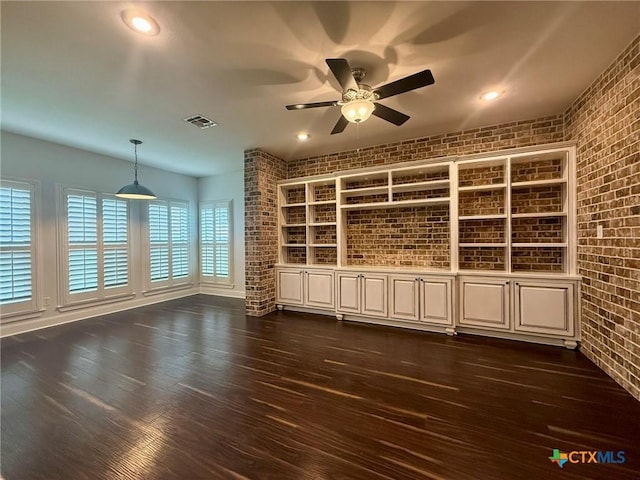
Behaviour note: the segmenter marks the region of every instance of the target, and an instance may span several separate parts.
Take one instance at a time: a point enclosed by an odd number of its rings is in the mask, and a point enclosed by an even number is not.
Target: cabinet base
[[[337,320],[342,321],[344,317],[344,315],[340,314],[336,314],[336,316]]]
[[[455,336],[457,333],[455,327],[448,327],[446,328],[445,329],[445,333],[450,336]]]
[[[284,310],[284,305],[280,304],[278,304],[276,305],[278,310],[280,311]]]
[[[522,333],[507,331],[502,331],[476,328],[465,326],[460,326],[456,329],[458,334],[466,334],[475,335],[493,338],[499,338],[509,340],[521,341],[531,343],[541,344],[560,347],[564,347],[568,349],[572,349],[577,347],[579,339],[544,336],[526,333]]]

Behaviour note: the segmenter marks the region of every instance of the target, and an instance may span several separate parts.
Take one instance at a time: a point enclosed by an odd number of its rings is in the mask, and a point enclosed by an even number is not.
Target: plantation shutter
[[[172,261],[172,278],[182,278],[187,277],[189,273],[188,230],[188,212],[187,205],[171,204],[171,239]]]
[[[32,187],[28,184],[9,182],[4,182],[0,190],[0,304],[14,303],[31,300],[32,293]]]
[[[210,277],[213,281],[230,282],[231,258],[231,245],[230,202],[215,202],[202,205],[200,215],[200,240],[201,262],[201,277]]]
[[[98,266],[97,243],[97,203],[95,194],[83,193],[67,193],[67,229],[68,251],[68,285],[70,293],[76,293],[94,291],[98,290]]]
[[[152,282],[166,280],[169,278],[169,231],[168,206],[166,202],[153,202],[148,204],[148,220],[150,251],[150,278]]]
[[[127,285],[128,281],[128,248],[127,250],[128,228],[127,201],[114,198],[103,198],[102,202],[103,250],[104,286],[106,288]]]
[[[229,266],[230,262],[229,255],[230,251],[229,238],[229,210],[228,206],[215,206],[215,227],[214,231],[215,251],[215,276],[223,278],[229,278]]]
[[[213,240],[214,218],[214,212],[212,207],[202,207],[200,214],[201,219],[200,224],[201,269],[201,274],[204,276],[214,276],[214,251]]]

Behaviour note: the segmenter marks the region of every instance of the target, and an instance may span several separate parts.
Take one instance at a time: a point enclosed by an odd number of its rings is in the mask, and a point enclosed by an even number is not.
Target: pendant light
[[[143,143],[142,141],[135,139],[130,139],[130,143],[134,144],[135,163],[134,164],[134,182],[121,188],[115,195],[118,197],[132,199],[155,199],[156,195],[152,191],[138,183],[138,169],[137,146]]]

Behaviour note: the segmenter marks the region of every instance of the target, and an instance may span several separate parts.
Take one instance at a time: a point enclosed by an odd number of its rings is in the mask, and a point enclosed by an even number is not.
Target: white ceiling
[[[147,37],[129,30],[120,19],[121,11],[134,5],[129,2],[17,2],[1,1],[2,129],[131,160],[130,137],[145,141],[139,150],[141,163],[199,177],[242,169],[244,149],[259,147],[282,158],[291,159],[486,125],[559,113],[575,99],[640,32],[640,2],[145,2],[135,3],[156,19],[162,29],[158,36]],[[342,135],[328,135],[340,114],[339,107],[286,111],[285,104],[339,100],[339,86],[326,67],[325,58],[346,57],[351,65],[368,69],[365,82],[374,87],[429,68],[437,81],[434,85],[380,101],[411,116],[401,128],[373,117],[358,128],[350,124]],[[183,121],[184,117],[198,113],[218,121],[220,125],[203,131]],[[506,90],[506,95],[489,105],[478,100],[481,92],[497,88]],[[295,133],[307,130],[312,138],[304,143],[296,141]]]

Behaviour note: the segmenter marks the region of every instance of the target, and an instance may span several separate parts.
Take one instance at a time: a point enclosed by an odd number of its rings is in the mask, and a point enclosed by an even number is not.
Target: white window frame
[[[30,230],[31,280],[31,297],[26,300],[8,303],[0,307],[0,323],[4,323],[39,316],[44,312],[42,298],[42,292],[40,287],[41,269],[40,223],[40,212],[41,186],[39,181],[5,177],[0,179],[0,183],[3,188],[13,188],[28,189],[30,193]],[[12,248],[0,245],[1,250],[12,250]]]
[[[234,261],[233,216],[232,200],[218,200],[212,201],[201,202],[199,206],[199,265],[200,283],[233,288]],[[218,276],[216,269],[216,243],[215,238],[210,242],[203,241],[203,226],[202,215],[204,210],[211,209],[215,210],[217,208],[224,208],[227,210],[228,220],[227,244],[228,252],[228,276]],[[203,269],[203,258],[204,246],[211,245],[213,252],[213,275],[205,275]],[[215,237],[215,215],[212,236]]]
[[[190,202],[185,200],[179,200],[158,198],[158,199],[146,201],[142,208],[142,212],[144,228],[142,230],[142,240],[144,260],[143,264],[144,268],[143,275],[145,287],[144,294],[160,293],[167,290],[191,287],[193,284],[193,278],[194,264],[191,241],[191,213]],[[152,245],[150,239],[149,206],[154,204],[166,206],[168,223],[167,238],[166,245],[168,249],[168,278],[165,280],[151,280],[151,261],[150,257]],[[172,207],[180,207],[186,209],[187,226],[187,237],[186,241],[188,260],[188,275],[174,278],[173,267],[173,250],[172,231],[173,227],[172,223],[171,212]]]
[[[89,189],[65,186],[59,186],[59,236],[60,240],[59,251],[59,258],[61,262],[59,266],[59,297],[62,303],[57,307],[60,312],[89,304],[107,302],[133,297],[131,241],[132,236],[131,213],[131,201],[118,199],[127,203],[127,241],[126,245],[127,257],[127,285],[108,287],[104,287],[104,253],[105,249],[103,234],[103,199],[111,198],[116,199],[114,194],[97,192]],[[69,194],[91,196],[96,199],[96,212],[97,226],[96,239],[98,284],[96,290],[85,292],[70,292],[69,283],[69,253],[70,249],[68,235],[68,207],[67,202]]]

